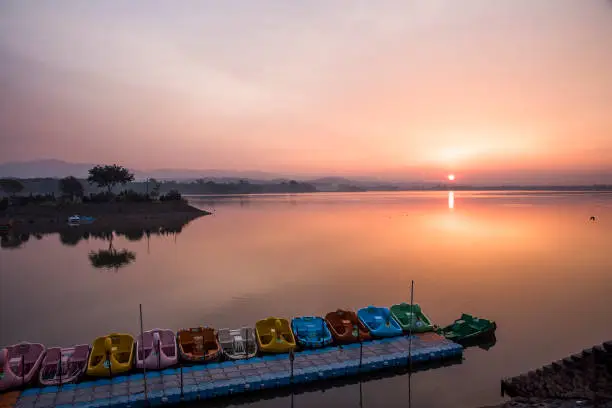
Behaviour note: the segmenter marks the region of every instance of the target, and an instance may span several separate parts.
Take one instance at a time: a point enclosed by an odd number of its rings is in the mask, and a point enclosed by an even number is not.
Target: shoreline
[[[180,230],[185,224],[199,217],[212,214],[210,212],[196,208],[183,201],[140,203],[83,203],[52,206],[37,204],[29,204],[25,206],[9,208],[4,214],[0,215],[0,224],[7,224],[11,226],[6,234],[40,234],[65,233],[77,230],[84,233],[102,233],[110,230],[125,231],[143,230],[148,231],[153,231],[161,229],[172,230]],[[92,223],[84,223],[74,226],[68,225],[68,217],[76,214],[82,216],[89,216],[95,219]]]

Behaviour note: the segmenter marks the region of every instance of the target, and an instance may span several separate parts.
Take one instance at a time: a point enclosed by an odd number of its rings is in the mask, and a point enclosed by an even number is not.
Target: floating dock
[[[205,364],[159,371],[147,371],[146,378],[142,373],[65,385],[58,387],[31,388],[23,391],[13,404],[6,404],[18,408],[136,408],[174,404],[289,386],[293,384],[304,384],[323,380],[367,373],[388,368],[409,366],[411,360],[414,365],[460,357],[463,351],[461,346],[433,333],[415,335],[382,339],[342,346],[335,346],[295,353],[293,362],[288,354],[270,355],[244,360]]]

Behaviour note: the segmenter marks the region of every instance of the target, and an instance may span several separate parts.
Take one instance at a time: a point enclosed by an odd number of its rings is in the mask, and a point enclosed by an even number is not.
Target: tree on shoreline
[[[10,179],[6,178],[7,179],[0,179],[0,190],[1,190],[10,195],[13,196],[18,193],[22,191],[24,188],[23,184],[18,180],[14,179]]]
[[[76,178],[72,176],[69,176],[59,180],[59,188],[63,195],[70,196],[72,200],[76,197],[83,197],[84,193],[84,188],[80,181]]]
[[[125,185],[125,184],[134,180],[134,174],[129,172],[128,168],[114,164],[113,165],[97,166],[89,170],[89,174],[87,181],[91,184],[95,184],[100,188],[107,188],[109,194],[111,193],[113,188],[118,184]]]

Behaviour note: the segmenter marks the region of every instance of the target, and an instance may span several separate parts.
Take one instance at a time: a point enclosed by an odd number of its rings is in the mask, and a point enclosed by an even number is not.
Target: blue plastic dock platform
[[[362,354],[358,343],[340,347],[336,346],[295,353],[292,376],[289,354],[271,355],[246,360],[204,364],[183,368],[181,382],[181,369],[175,368],[162,371],[150,371],[146,372],[147,394],[145,398],[145,381],[142,373],[55,387],[33,388],[23,391],[16,403],[15,408],[135,408],[174,404],[184,401],[201,400],[253,391],[276,388],[353,375],[394,367],[405,367],[408,363],[410,341],[408,337],[395,337],[364,342]],[[461,356],[463,351],[461,346],[432,333],[412,337],[411,357],[414,364],[429,362]]]

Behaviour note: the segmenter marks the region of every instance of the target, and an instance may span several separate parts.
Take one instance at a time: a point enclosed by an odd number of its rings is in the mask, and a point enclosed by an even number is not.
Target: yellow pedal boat
[[[263,320],[259,320],[256,324],[256,335],[259,348],[262,352],[275,353],[288,353],[296,347],[296,341],[288,320],[280,318],[270,317]]]
[[[87,374],[91,376],[108,377],[129,371],[132,367],[134,356],[134,338],[128,334],[123,334],[113,333],[105,336],[97,338],[93,343],[88,361],[87,370]]]

